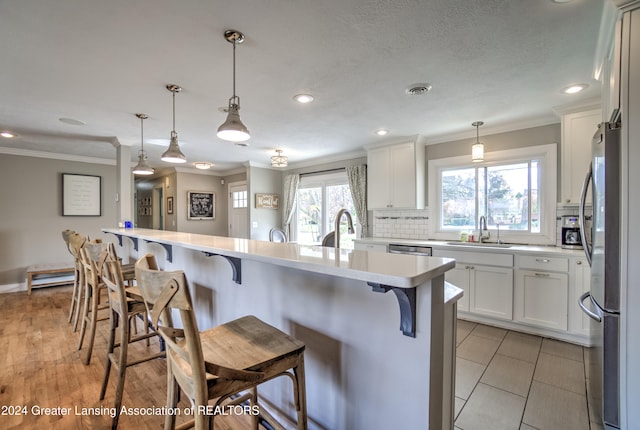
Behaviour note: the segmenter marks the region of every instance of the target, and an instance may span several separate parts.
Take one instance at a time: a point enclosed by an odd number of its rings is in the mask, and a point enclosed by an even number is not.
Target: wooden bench
[[[72,263],[55,263],[51,264],[40,264],[29,266],[27,269],[27,292],[30,296],[34,279],[44,279],[49,280],[46,282],[36,284],[39,287],[63,285],[71,284],[75,281],[63,276],[65,273],[71,276],[75,276],[75,268]]]

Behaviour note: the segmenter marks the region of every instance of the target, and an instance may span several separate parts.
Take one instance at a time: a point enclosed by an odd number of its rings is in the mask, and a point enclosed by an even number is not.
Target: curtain
[[[295,207],[298,187],[300,180],[300,174],[289,174],[284,177],[284,184],[283,189],[284,189],[282,221],[284,231],[288,241],[290,238],[290,225]]]
[[[367,204],[367,166],[363,164],[361,165],[347,166],[346,171],[357,217],[361,226],[361,237],[368,237]]]

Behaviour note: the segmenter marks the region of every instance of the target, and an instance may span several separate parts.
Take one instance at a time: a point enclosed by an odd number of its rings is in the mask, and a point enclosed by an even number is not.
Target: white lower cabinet
[[[513,254],[499,254],[482,252],[454,251],[443,249],[433,249],[433,256],[456,258],[456,267],[445,273],[445,280],[464,290],[464,294],[458,303],[458,311],[466,313],[481,315],[502,320],[512,320],[513,314]]]
[[[560,273],[517,269],[515,277],[515,320],[521,322],[542,327],[566,331],[568,327],[568,318],[567,311],[569,292],[569,281],[567,273]]]
[[[579,297],[584,293],[590,290],[590,276],[591,272],[586,258],[578,258],[572,261],[570,272],[570,288],[569,311],[569,329],[572,333],[585,336],[590,337],[591,333],[590,329],[591,325],[590,318],[579,308],[578,301]]]
[[[487,266],[469,265],[470,277],[470,302],[469,311],[478,314],[500,319],[511,320],[513,317],[513,270],[505,268]]]

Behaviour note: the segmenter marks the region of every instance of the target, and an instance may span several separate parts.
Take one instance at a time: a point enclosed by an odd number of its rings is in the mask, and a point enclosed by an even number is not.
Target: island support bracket
[[[386,293],[390,290],[393,291],[398,301],[400,309],[400,329],[404,335],[415,338],[416,336],[416,288],[402,288],[385,285],[377,283],[368,282],[374,292]]]
[[[241,268],[241,258],[234,257],[213,253],[202,251],[207,257],[215,256],[219,256],[225,258],[230,264],[232,268],[233,273],[232,277],[233,281],[238,284],[242,284],[241,279],[242,278],[241,273],[242,273]]]
[[[162,246],[166,250],[167,258],[166,256],[167,261],[172,262],[172,245],[164,243],[147,240],[146,239],[144,240],[148,243],[155,243]]]
[[[133,237],[127,236],[133,243],[135,252],[136,251],[138,251],[138,239]],[[123,246],[123,235],[118,234],[114,233],[110,233],[113,234],[117,237],[120,248],[121,247]]]

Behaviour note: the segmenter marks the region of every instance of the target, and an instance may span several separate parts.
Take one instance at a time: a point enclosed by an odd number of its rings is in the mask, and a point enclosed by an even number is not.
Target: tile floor
[[[585,380],[585,352],[583,347],[577,345],[466,321],[458,320],[457,337],[455,425],[457,430],[590,430],[601,430],[603,426],[590,421]]]

